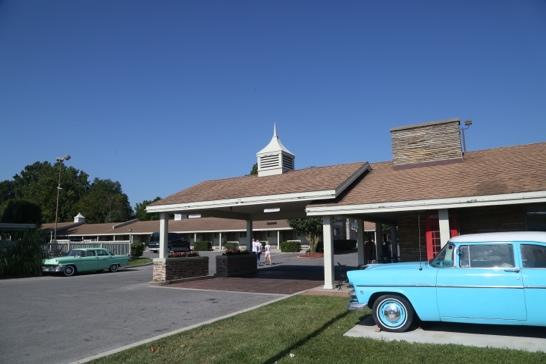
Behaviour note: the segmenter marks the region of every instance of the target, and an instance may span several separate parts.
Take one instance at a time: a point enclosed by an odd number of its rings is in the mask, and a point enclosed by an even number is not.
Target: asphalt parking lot
[[[0,281],[0,310],[2,317],[0,336],[0,363],[68,363],[155,336],[202,322],[276,299],[279,295],[160,288],[149,285],[152,267],[147,266],[113,273],[88,274],[73,277],[49,276]]]

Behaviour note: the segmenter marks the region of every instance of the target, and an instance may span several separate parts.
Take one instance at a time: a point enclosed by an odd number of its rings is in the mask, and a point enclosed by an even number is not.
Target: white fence
[[[50,252],[54,253],[56,255],[61,255],[64,253],[68,253],[71,249],[86,248],[103,248],[115,255],[130,255],[130,249],[131,243],[129,240],[103,241],[90,240],[78,241],[60,240],[55,241],[57,242],[51,241],[48,246]]]

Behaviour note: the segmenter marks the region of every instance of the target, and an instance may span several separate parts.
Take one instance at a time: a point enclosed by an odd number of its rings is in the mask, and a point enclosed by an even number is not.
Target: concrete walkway
[[[366,316],[359,324],[344,334],[345,336],[367,338],[388,341],[404,341],[412,343],[433,344],[455,344],[475,347],[509,349],[537,352],[546,352],[546,328],[540,327],[481,325],[436,323],[428,323],[421,327],[407,333],[394,333],[379,331],[371,316]]]

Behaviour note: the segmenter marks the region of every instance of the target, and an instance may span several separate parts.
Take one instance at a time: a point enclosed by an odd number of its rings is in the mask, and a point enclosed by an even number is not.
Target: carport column
[[[383,236],[382,223],[380,222],[376,222],[376,231],[375,252],[375,259],[376,263],[380,263],[382,259],[381,260],[382,254]]]
[[[218,236],[219,242],[219,249],[221,252],[222,248],[222,234],[223,233],[219,232],[219,238]]]
[[[363,219],[359,218],[358,217],[356,221],[357,223],[357,261],[359,266],[365,264],[364,247],[364,223]]]
[[[161,213],[160,216],[160,231],[159,244],[160,242],[159,251],[159,259],[166,259],[168,256],[168,214],[166,213]]]
[[[438,210],[439,227],[440,231],[440,237],[441,247],[444,247],[450,237],[449,215],[449,213],[447,209]]]
[[[333,244],[333,239],[332,218],[329,216],[323,216],[323,241],[324,263],[324,289],[333,289],[334,275],[334,267]]]
[[[280,230],[277,230],[277,250],[281,251],[280,250]]]
[[[247,241],[248,251],[252,251],[252,241],[253,227],[252,220],[246,220],[246,229]]]

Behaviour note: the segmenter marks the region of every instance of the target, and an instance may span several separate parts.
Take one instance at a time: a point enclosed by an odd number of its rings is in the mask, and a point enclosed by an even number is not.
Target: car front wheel
[[[120,266],[116,264],[112,264],[114,265],[111,265],[109,269],[111,271],[109,272],[114,272],[118,271],[119,267]]]
[[[76,273],[76,269],[75,266],[71,265],[70,265],[63,267],[63,274],[68,277],[71,276],[72,276]]]
[[[409,301],[401,296],[392,294],[380,296],[373,304],[373,318],[375,322],[381,330],[392,332],[404,332],[410,329],[414,322],[415,314]]]

